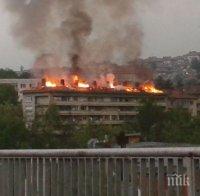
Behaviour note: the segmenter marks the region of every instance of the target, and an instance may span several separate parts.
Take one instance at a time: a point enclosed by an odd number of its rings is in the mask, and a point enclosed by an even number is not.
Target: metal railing
[[[0,151],[0,196],[91,196],[181,196],[200,196],[200,148],[146,148],[144,149],[105,149],[83,150],[26,150],[12,151],[6,150]]]

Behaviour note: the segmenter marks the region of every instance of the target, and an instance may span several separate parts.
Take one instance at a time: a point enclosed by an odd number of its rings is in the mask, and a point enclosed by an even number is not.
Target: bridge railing
[[[105,149],[83,150],[21,150],[17,151],[13,150],[6,150],[0,151],[0,195],[3,196],[90,196],[187,196],[200,196],[200,148],[146,148],[144,149]]]

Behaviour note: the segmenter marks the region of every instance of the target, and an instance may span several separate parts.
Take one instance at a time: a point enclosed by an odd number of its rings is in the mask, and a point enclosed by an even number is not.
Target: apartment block
[[[31,124],[35,118],[39,117],[45,113],[49,105],[53,104],[58,107],[60,116],[63,122],[82,124],[89,122],[97,124],[120,124],[131,121],[133,120],[138,112],[138,108],[141,104],[141,99],[147,97],[151,97],[156,100],[157,104],[165,108],[167,108],[166,94],[157,94],[135,93],[130,93],[118,91],[111,90],[103,91],[77,91],[69,90],[65,88],[51,88],[43,88],[45,89],[31,90],[27,90],[23,92],[23,107],[24,115],[28,124]]]

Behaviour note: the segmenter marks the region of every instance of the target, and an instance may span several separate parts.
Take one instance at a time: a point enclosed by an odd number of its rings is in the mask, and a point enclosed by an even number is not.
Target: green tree
[[[33,78],[34,77],[33,74],[29,72],[23,71],[19,76],[19,78],[30,79],[28,78]]]
[[[72,146],[75,148],[87,148],[88,141],[93,138],[98,138],[97,133],[97,132],[94,126],[89,123],[88,124],[80,126],[78,130],[74,131],[72,134]]]
[[[164,89],[168,90],[169,89],[173,89],[174,87],[173,86],[173,82],[172,81],[168,79],[166,80],[161,76],[160,75],[157,79],[156,77],[155,84],[158,89]]]
[[[194,124],[192,123],[193,119],[189,112],[181,108],[176,108],[178,109],[172,109],[172,110],[167,112],[166,114],[166,118],[163,127],[163,135],[165,142],[178,143],[193,143],[192,140],[192,136]]]
[[[32,135],[32,139],[31,141],[33,148],[59,148],[60,146],[59,140],[58,139],[58,135],[61,128],[61,121],[58,113],[58,109],[57,106],[51,104],[43,116],[41,116],[37,117],[32,127],[31,133]]]
[[[195,70],[196,70],[197,73],[200,74],[200,60],[196,59],[198,58],[193,58],[191,64],[191,68]]]
[[[121,146],[121,148],[127,147],[126,146],[126,145],[128,142],[128,137],[127,139],[126,135],[124,131],[119,131],[121,132],[117,134],[116,137],[117,144]]]
[[[156,70],[157,66],[158,65],[154,62],[150,62],[149,65],[149,66],[154,72]]]
[[[29,147],[28,138],[29,140],[29,134],[25,126],[23,119],[22,111],[20,106],[15,106],[7,104],[3,104],[5,105],[0,105],[0,114],[1,112],[0,119],[0,148],[3,149],[16,149],[25,148]]]
[[[182,75],[177,74],[174,79],[175,81],[175,87],[179,89],[182,89],[184,85],[184,80]]]
[[[105,147],[110,147],[113,145],[117,143],[117,136],[119,136],[119,133],[122,132],[127,133],[125,132],[130,132],[133,130],[130,125],[126,124],[122,125],[105,125],[101,124],[97,125],[89,123],[88,124],[79,126],[78,130],[77,130],[73,132],[71,141],[73,141],[73,147],[76,148],[87,148],[88,141],[91,139],[97,139],[99,142],[98,146]]]
[[[75,148],[86,148],[88,147],[88,143],[90,139],[96,139],[101,143],[102,147],[108,147],[110,144],[112,136],[111,128],[110,126],[102,125],[103,124],[97,125],[93,124],[89,122],[87,124],[79,126],[79,129],[74,132],[73,133],[73,138],[72,136],[73,143]],[[108,138],[108,141],[103,141],[105,140],[105,136],[109,137]]]
[[[18,78],[18,76],[16,72],[11,69],[0,69],[0,79],[13,79]]]
[[[0,104],[10,103],[11,104],[16,105],[18,102],[18,96],[16,91],[14,87],[15,86],[5,84],[1,84],[3,85],[0,85]]]
[[[142,105],[143,104],[139,109],[139,112],[136,118],[137,118],[137,126],[139,133],[140,131],[144,139],[150,141],[148,140],[161,141],[162,139],[162,132],[161,134],[162,129],[161,129],[163,122],[165,118],[165,110],[163,107],[156,105],[156,104],[153,100],[149,99],[146,99],[142,101]]]
[[[200,116],[194,118],[190,121],[189,128],[190,129],[188,129],[190,133],[188,133],[189,143],[196,144],[198,144],[199,146],[200,142]]]

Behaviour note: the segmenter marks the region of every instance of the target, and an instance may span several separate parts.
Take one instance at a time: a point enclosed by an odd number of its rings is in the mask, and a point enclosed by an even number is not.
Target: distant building
[[[36,88],[39,84],[40,86],[41,80],[42,79],[0,79],[0,85],[2,84],[6,84],[13,85],[18,93],[19,99],[19,101],[21,101],[23,96],[22,91],[25,90],[29,90],[33,88]]]
[[[191,90],[191,87],[190,89],[186,89],[187,93],[194,97],[197,97],[196,102],[196,107],[197,113],[196,111],[197,115],[199,115],[200,117],[200,85],[196,85],[198,86],[193,86]]]
[[[193,96],[185,95],[181,95],[183,96],[172,96],[170,97],[168,102],[169,102],[168,108],[170,109],[175,108],[181,108],[186,110],[190,112],[192,116],[197,116],[198,112],[197,104],[198,100],[198,98]]]

